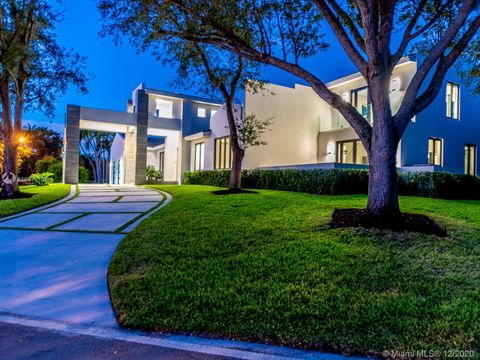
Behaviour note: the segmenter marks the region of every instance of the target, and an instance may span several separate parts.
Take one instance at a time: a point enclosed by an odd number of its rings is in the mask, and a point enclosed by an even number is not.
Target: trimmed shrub
[[[53,182],[53,174],[48,172],[46,172],[42,173],[32,174],[30,177],[34,185],[41,186],[46,186]]]
[[[476,176],[454,174],[439,172],[417,172],[415,173],[399,173],[399,191],[401,194],[436,198],[455,199],[480,199],[480,178]]]
[[[368,190],[368,170],[340,169],[289,169],[285,170],[242,170],[242,188],[281,190],[328,195],[355,194],[366,194]],[[472,176],[446,173],[420,172],[416,173],[399,173],[399,194],[408,195],[452,199],[480,199],[480,178]],[[185,173],[184,184],[209,185],[223,187],[228,187],[230,171],[197,171]]]

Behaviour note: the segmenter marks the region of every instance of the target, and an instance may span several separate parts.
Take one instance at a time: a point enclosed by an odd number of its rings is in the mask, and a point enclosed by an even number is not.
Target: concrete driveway
[[[117,326],[110,304],[106,281],[107,266],[119,242],[145,217],[158,208],[165,196],[153,190],[131,186],[80,185],[78,196],[53,206],[48,206],[36,211],[17,215],[0,220],[0,311],[46,319],[65,321],[73,323],[113,327]]]

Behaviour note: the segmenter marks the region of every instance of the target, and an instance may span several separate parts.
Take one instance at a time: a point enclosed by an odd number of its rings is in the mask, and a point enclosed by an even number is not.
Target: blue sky
[[[87,71],[93,76],[88,84],[89,93],[84,95],[72,89],[57,102],[55,118],[49,119],[40,113],[25,113],[24,122],[39,125],[48,126],[62,133],[65,109],[67,104],[73,104],[121,111],[125,110],[127,100],[136,86],[143,82],[152,88],[195,94],[195,89],[183,89],[170,86],[173,75],[171,69],[160,64],[149,54],[137,54],[134,48],[127,43],[120,46],[115,46],[110,38],[100,38],[98,33],[103,23],[96,8],[94,0],[65,0],[66,11],[64,15],[64,21],[57,26],[58,42],[68,48],[72,48],[82,55],[87,57]],[[327,34],[327,40],[330,44],[330,49],[306,61],[305,65],[323,80],[328,81],[357,71],[340,48],[333,35]],[[292,85],[299,81],[289,74],[277,69],[268,68],[263,77],[271,82],[284,85]]]

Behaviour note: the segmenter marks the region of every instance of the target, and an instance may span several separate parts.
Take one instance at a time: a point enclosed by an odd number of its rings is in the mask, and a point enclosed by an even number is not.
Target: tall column
[[[144,90],[139,90],[137,96],[137,106],[138,110],[137,117],[137,133],[136,131],[137,139],[136,137],[137,144],[136,159],[135,184],[140,185],[146,182],[147,151],[148,114],[149,97]]]
[[[148,121],[148,96],[144,90],[138,90],[136,100],[136,127],[125,134],[125,184],[135,184],[137,185],[144,184],[146,180],[147,139]]]
[[[64,146],[63,163],[63,182],[67,184],[77,184],[79,179],[79,163],[80,121],[80,106],[72,105],[67,105],[67,112],[65,120]]]

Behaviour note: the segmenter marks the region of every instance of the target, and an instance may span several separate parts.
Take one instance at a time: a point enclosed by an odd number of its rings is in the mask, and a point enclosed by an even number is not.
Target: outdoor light
[[[327,146],[327,154],[330,155],[333,153],[333,149],[334,145],[332,143],[328,143]]]
[[[26,140],[25,137],[21,136],[19,139],[19,143],[23,144],[23,142],[24,144]]]

